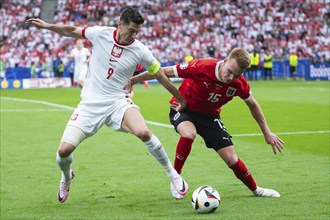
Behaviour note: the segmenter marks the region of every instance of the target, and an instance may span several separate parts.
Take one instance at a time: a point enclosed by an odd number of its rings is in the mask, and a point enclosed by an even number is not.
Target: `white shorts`
[[[80,72],[78,79],[78,81],[85,81],[86,75],[87,75],[87,71],[83,71],[85,72]]]
[[[83,81],[85,80],[88,70],[88,66],[86,65],[82,65],[84,66],[76,66],[74,70],[74,81],[77,82],[80,80]]]
[[[127,132],[121,129],[121,125],[124,114],[127,109],[133,107],[137,108],[139,111],[139,107],[133,103],[133,101],[129,98],[117,98],[119,97],[109,100],[82,100],[77,107],[66,125],[70,126],[74,126],[79,128],[85,133],[87,137],[94,135],[102,126],[104,124],[113,129],[113,130]]]

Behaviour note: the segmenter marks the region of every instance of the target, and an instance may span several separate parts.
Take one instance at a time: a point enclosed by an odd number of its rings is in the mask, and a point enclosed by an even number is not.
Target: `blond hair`
[[[250,57],[249,53],[245,50],[241,48],[234,48],[230,53],[228,57],[228,59],[234,59],[236,60],[238,65],[241,69],[243,72],[249,65],[251,60]]]

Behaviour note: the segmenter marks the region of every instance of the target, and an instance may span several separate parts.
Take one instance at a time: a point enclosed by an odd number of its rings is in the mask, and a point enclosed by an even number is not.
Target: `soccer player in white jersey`
[[[84,47],[83,40],[80,39],[76,41],[76,46],[73,50],[72,48],[70,55],[71,57],[74,61],[74,83],[80,87],[81,89],[84,85],[84,83],[88,70],[88,64],[90,60],[91,53],[88,49]]]
[[[95,134],[104,124],[115,130],[131,133],[143,141],[149,151],[162,166],[166,171],[167,175],[179,194],[184,195],[188,192],[188,185],[177,172],[173,167],[161,143],[158,139],[148,128],[138,108],[129,97],[128,92],[124,88],[132,76],[137,65],[141,64],[174,96],[178,99],[181,104],[180,108],[175,108],[176,112],[182,110],[186,107],[186,101],[180,94],[177,89],[166,76],[159,63],[154,57],[148,48],[139,41],[135,39],[144,22],[143,18],[137,9],[128,7],[123,10],[117,23],[118,27],[102,27],[98,26],[83,28],[66,25],[49,24],[37,18],[28,19],[25,23],[35,25],[36,27],[50,30],[64,36],[79,38],[85,38],[91,41],[93,46],[89,69],[84,86],[81,93],[81,101],[71,117],[66,127],[57,152],[56,160],[59,167],[62,172],[62,176],[58,193],[58,199],[61,203],[65,202],[69,194],[69,190],[71,182],[74,176],[71,166],[73,158],[72,153],[84,139]]]

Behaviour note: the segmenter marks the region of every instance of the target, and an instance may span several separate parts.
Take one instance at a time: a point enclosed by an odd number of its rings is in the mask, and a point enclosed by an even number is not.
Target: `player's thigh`
[[[194,112],[186,111],[178,112],[170,108],[169,117],[171,123],[174,127],[177,132],[182,136],[187,138],[194,139],[196,135],[196,129],[194,124],[193,113]]]
[[[179,123],[176,129],[180,136],[191,139],[195,139],[197,132],[194,124],[190,121],[183,121]]]
[[[66,157],[71,154],[82,141],[87,138],[87,135],[79,128],[75,126],[73,126],[67,125],[61,139],[61,142],[58,149],[58,154],[62,157]]]
[[[148,128],[143,117],[138,109],[134,107],[133,107],[126,109],[122,122],[121,126],[121,128],[133,134],[138,137],[144,141],[148,141],[151,137],[151,133]]]

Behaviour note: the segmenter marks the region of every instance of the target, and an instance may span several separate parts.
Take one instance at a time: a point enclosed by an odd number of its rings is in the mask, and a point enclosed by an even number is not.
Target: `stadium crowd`
[[[272,51],[274,59],[286,59],[289,53],[298,53],[299,58],[308,58],[314,63],[330,62],[330,0],[324,0],[287,0],[283,1],[269,0],[252,0],[248,1],[238,0],[224,0],[220,1],[212,0],[205,1],[197,0],[143,0],[139,1],[127,0],[59,0],[53,22],[81,26],[98,25],[115,26],[122,7],[136,5],[145,17],[146,21],[138,39],[147,45],[161,62],[181,62],[185,56],[201,57],[212,56],[220,59],[227,56],[228,52],[234,47],[242,47],[251,52],[255,49],[262,53],[267,47]],[[0,28],[1,54],[1,61],[8,67],[22,66],[29,67],[33,63],[40,65],[51,70],[52,60],[59,53],[65,65],[69,63],[69,54],[75,44],[74,39],[66,38],[45,30],[37,31],[35,27],[24,25],[25,19],[33,17],[40,17],[42,0],[5,0],[1,3],[1,17],[3,28]],[[90,48],[89,42],[85,41],[86,47]]]

